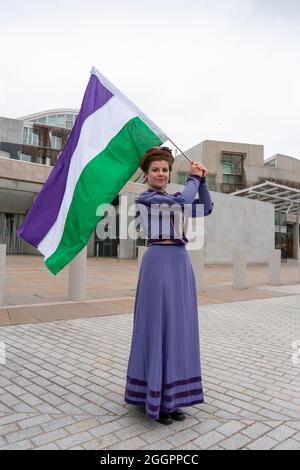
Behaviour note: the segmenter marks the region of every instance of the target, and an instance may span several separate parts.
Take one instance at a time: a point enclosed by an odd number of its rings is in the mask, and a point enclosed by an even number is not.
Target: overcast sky
[[[300,158],[300,2],[296,0],[126,0],[53,0],[46,2],[31,0],[0,0],[0,116],[17,117],[47,109],[65,107],[79,107],[93,65],[130,98],[183,149],[187,149],[206,139],[263,144],[266,158],[278,152]]]

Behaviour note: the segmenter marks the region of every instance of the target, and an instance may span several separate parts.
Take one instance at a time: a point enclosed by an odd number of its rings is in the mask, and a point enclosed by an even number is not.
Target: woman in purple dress
[[[155,147],[148,150],[142,159],[140,165],[145,174],[148,189],[137,198],[141,222],[147,235],[147,249],[142,259],[136,293],[131,348],[128,364],[126,387],[124,399],[126,403],[143,407],[146,416],[164,424],[171,424],[173,420],[182,420],[186,417],[180,408],[204,402],[201,373],[197,295],[194,273],[186,246],[188,242],[182,223],[183,218],[177,217],[175,212],[182,213],[184,207],[189,206],[192,217],[206,216],[212,212],[213,206],[205,177],[208,171],[202,164],[193,161],[184,191],[173,194],[166,193],[166,186],[169,182],[174,158],[170,149],[166,147]],[[165,223],[168,214],[168,224]]]

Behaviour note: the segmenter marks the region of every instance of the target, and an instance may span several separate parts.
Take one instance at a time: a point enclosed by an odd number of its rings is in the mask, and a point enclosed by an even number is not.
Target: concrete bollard
[[[187,247],[191,262],[195,276],[197,293],[204,292],[203,284],[204,278],[204,253],[203,249],[193,250],[189,250],[188,247]]]
[[[236,289],[243,289],[247,288],[246,278],[247,262],[247,253],[246,248],[239,248],[234,250],[233,279],[233,287]]]
[[[271,251],[269,259],[269,284],[272,285],[276,286],[277,285],[281,285],[281,250],[276,249]]]
[[[5,274],[6,254],[6,245],[4,244],[0,244],[0,305],[2,305],[4,301],[4,292],[5,278]]]
[[[298,258],[298,278],[297,282],[300,283],[300,255]]]
[[[86,296],[86,279],[87,257],[87,247],[84,247],[80,253],[70,262],[69,267],[69,278],[68,295],[68,299],[74,301],[81,301],[85,300]]]

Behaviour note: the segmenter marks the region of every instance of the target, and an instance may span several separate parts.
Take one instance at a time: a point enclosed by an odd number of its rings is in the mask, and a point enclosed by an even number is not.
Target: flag
[[[17,231],[18,236],[37,248],[44,256],[44,264],[55,275],[69,263],[87,244],[94,229],[103,216],[96,213],[98,206],[103,205],[107,207],[137,170],[142,156],[150,147],[160,145],[169,138],[157,126],[97,70],[93,67],[80,110],[68,140],[63,149],[58,160],[43,187],[37,196],[26,218]]]

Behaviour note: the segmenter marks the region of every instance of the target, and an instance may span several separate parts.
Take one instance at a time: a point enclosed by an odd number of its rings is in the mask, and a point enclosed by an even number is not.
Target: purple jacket
[[[209,215],[212,212],[214,204],[211,200],[207,182],[204,177],[193,175],[188,177],[187,182],[183,191],[172,194],[153,189],[149,189],[139,195],[136,200],[140,214],[140,220],[148,240],[147,247],[162,240],[173,239],[179,244],[187,244],[188,240],[185,234],[185,230],[189,217],[200,217]],[[194,198],[198,192],[198,199]]]

